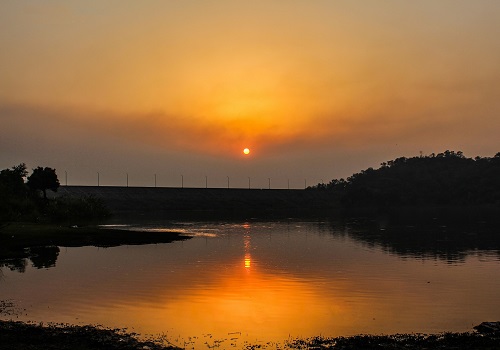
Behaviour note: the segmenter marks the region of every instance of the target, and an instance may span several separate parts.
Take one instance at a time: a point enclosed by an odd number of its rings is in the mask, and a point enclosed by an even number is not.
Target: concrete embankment
[[[239,189],[205,188],[122,187],[108,186],[61,186],[55,195],[57,197],[64,196],[74,198],[92,196],[102,199],[107,206],[116,215],[161,215],[171,213],[212,213],[216,212],[220,215],[237,215],[250,216],[255,215],[259,216],[266,215],[288,215],[293,216],[325,214],[332,208],[332,199],[327,193],[320,191],[272,189]]]

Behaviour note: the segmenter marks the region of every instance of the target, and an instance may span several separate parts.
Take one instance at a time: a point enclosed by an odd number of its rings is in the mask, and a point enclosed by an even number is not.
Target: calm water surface
[[[238,347],[246,341],[253,343],[273,341],[281,343],[291,337],[327,336],[413,332],[467,331],[482,321],[500,320],[500,255],[497,245],[463,247],[463,239],[450,243],[448,237],[431,233],[431,242],[414,241],[405,245],[395,238],[404,234],[419,237],[419,229],[408,227],[385,233],[384,223],[371,227],[356,224],[290,221],[277,222],[170,222],[126,225],[122,227],[146,230],[173,230],[183,232],[193,238],[173,243],[141,246],[61,248],[54,267],[36,268],[30,262],[16,271],[4,266],[0,278],[0,299],[12,299],[25,310],[19,319],[48,322],[66,322],[76,324],[99,324],[109,327],[124,327],[142,334],[165,334],[173,344],[204,349],[220,342],[222,348]],[[473,242],[478,241],[473,232],[468,232],[466,237]]]

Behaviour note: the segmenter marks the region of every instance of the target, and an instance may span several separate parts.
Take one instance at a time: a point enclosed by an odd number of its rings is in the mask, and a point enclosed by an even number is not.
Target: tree
[[[25,183],[25,177],[27,174],[25,163],[22,163],[9,169],[4,169],[0,171],[0,229],[2,225],[1,222],[9,221],[14,218],[20,217],[27,209],[27,195],[28,189]]]
[[[45,199],[47,199],[46,190],[49,189],[56,192],[60,184],[56,174],[55,169],[47,167],[43,168],[44,167],[38,167],[33,169],[33,173],[29,176],[27,184],[30,189],[35,190],[41,190],[43,193]]]
[[[24,180],[27,174],[26,165],[23,163],[20,164],[9,169],[5,169],[0,171],[0,193],[5,200],[6,197],[17,196],[23,196],[26,190]]]

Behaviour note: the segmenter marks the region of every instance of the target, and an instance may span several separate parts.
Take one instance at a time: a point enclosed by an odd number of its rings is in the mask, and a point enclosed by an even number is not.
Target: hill
[[[500,152],[491,158],[487,157],[466,158],[462,152],[446,151],[442,153],[408,158],[402,157],[383,163],[379,169],[368,168],[345,179],[335,179],[327,184],[319,184],[308,189],[314,191],[327,191],[341,203],[345,206],[374,206],[425,205],[500,205]]]

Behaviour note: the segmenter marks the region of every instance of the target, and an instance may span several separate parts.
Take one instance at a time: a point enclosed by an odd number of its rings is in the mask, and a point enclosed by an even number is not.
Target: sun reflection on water
[[[245,255],[244,264],[245,268],[249,269],[251,266],[251,258],[249,254],[247,254]]]
[[[242,225],[245,230],[244,239],[244,250],[245,254],[244,259],[244,265],[246,269],[250,269],[251,267],[251,253],[250,255],[251,246],[250,225],[246,223]]]

